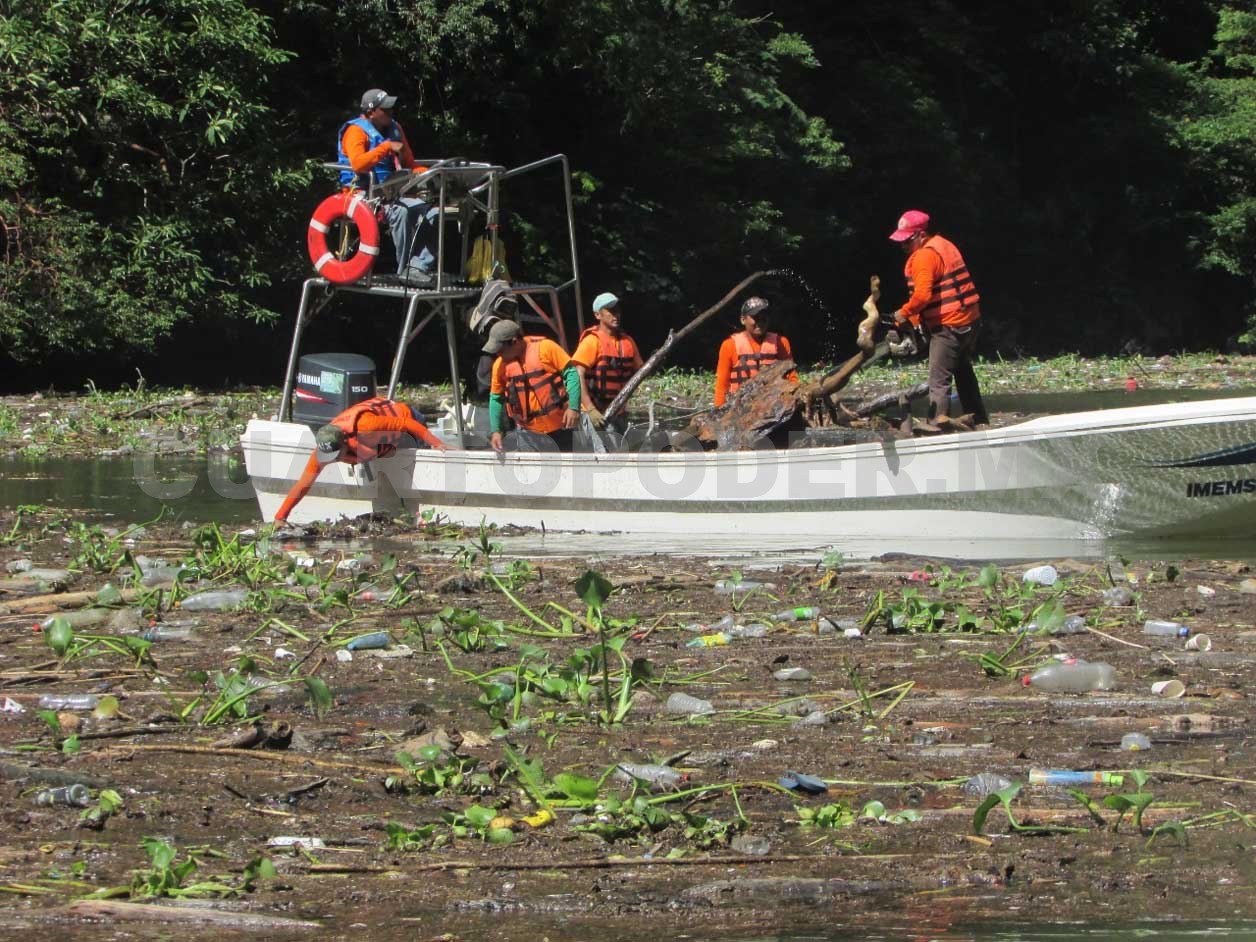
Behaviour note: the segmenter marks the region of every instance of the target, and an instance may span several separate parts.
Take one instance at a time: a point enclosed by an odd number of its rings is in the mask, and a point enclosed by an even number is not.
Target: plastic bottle
[[[776,588],[774,584],[749,580],[734,581],[730,580],[719,580],[714,585],[714,593],[721,595],[731,595],[739,593],[747,593],[757,589],[768,590]]]
[[[194,636],[191,626],[174,626],[158,625],[145,631],[140,635],[143,640],[151,642],[159,642],[191,640]]]
[[[617,766],[616,771],[613,776],[616,780],[629,784],[639,780],[648,783],[653,789],[660,790],[676,789],[683,780],[683,775],[675,769],[669,766],[657,764],[645,764],[625,763],[621,762]]]
[[[1115,688],[1115,672],[1112,666],[1104,662],[1089,662],[1079,661],[1071,663],[1060,663],[1050,664],[1036,671],[1022,680],[1025,685],[1052,692],[1081,693],[1096,690],[1110,690]]]
[[[239,608],[244,602],[247,596],[247,590],[243,588],[238,588],[227,590],[215,590],[198,593],[183,600],[180,607],[186,611],[221,611]]]
[[[808,621],[817,618],[819,614],[819,609],[812,607],[796,607],[791,609],[779,612],[771,616],[773,621],[782,622],[787,622]]]
[[[1058,581],[1058,572],[1052,565],[1044,565],[1042,566],[1032,567],[1024,572],[1022,578],[1024,582],[1037,584],[1045,586],[1052,586]]]
[[[727,630],[733,627],[735,621],[734,616],[730,614],[723,617],[717,621],[711,624],[693,623],[684,626],[685,630],[692,632],[713,633]]]
[[[1143,635],[1183,638],[1189,637],[1190,631],[1188,627],[1172,621],[1153,619],[1148,619],[1143,626]]]
[[[81,628],[97,624],[104,621],[111,613],[111,609],[101,608],[90,608],[80,610],[63,612],[47,617],[39,623],[41,630],[45,631],[49,629],[55,620],[59,619],[66,622],[73,628]]]
[[[665,704],[666,713],[688,715],[705,715],[714,713],[714,708],[711,702],[681,692],[677,692],[670,695]]]
[[[392,641],[391,635],[385,631],[381,631],[359,636],[348,641],[344,647],[349,650],[365,650],[386,648]]]
[[[35,804],[42,806],[64,805],[78,807],[86,807],[90,802],[90,794],[88,788],[79,782],[70,785],[42,790],[35,797]]]
[[[1146,750],[1151,748],[1151,743],[1148,737],[1140,733],[1127,733],[1122,738],[1120,744],[1121,749],[1127,751],[1137,751]]]
[[[748,625],[734,625],[725,630],[731,639],[748,639],[765,637],[768,633],[769,629],[767,625],[760,623],[752,623]]]
[[[1030,769],[1028,776],[1029,783],[1035,785],[1057,785],[1064,786],[1075,785],[1096,784],[1108,786],[1119,786],[1123,784],[1123,776],[1110,772],[1034,769]]]
[[[1062,623],[1046,633],[1050,635],[1067,635],[1084,633],[1086,629],[1085,617],[1078,615],[1071,615],[1066,617]],[[1031,621],[1020,629],[1020,633],[1034,633],[1040,630],[1036,621]]]
[[[730,635],[724,632],[718,632],[712,634],[704,635],[694,638],[686,642],[685,646],[690,648],[720,646],[728,644],[731,639]]]
[[[1133,597],[1131,590],[1124,586],[1118,585],[1105,590],[1102,594],[1102,600],[1105,605],[1110,606],[1125,606],[1131,604]]]
[[[982,772],[973,776],[961,787],[965,793],[981,797],[985,797],[1012,785],[1011,781],[1003,776],[990,772]]]
[[[99,703],[100,697],[94,694],[44,694],[39,699],[38,704],[40,708],[58,710],[94,710]]]
[[[144,569],[141,578],[141,584],[147,587],[169,584],[176,582],[184,567],[180,566],[160,566]]]

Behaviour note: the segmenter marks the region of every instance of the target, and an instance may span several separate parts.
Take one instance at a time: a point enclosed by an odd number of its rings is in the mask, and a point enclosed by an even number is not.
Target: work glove
[[[602,412],[595,407],[591,407],[584,412],[589,419],[592,425],[596,429],[602,429],[605,425],[605,418]]]

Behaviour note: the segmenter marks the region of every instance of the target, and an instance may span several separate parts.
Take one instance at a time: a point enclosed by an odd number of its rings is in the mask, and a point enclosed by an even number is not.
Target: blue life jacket
[[[356,174],[350,169],[350,161],[343,148],[343,139],[346,129],[351,125],[355,125],[363,130],[368,136],[368,149],[374,149],[386,140],[402,141],[400,126],[394,121],[391,125],[387,136],[383,135],[371,122],[364,117],[360,116],[342,125],[337,136],[338,163],[347,168],[340,173],[340,183],[342,187],[357,186],[366,190],[369,182],[368,173]],[[395,162],[391,155],[377,164],[368,172],[376,184],[383,183],[395,170]]]

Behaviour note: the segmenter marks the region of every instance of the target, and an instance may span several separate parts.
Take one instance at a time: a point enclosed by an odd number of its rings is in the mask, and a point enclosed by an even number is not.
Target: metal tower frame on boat
[[[481,288],[446,274],[446,218],[457,218],[459,229],[459,272],[465,269],[473,233],[487,231],[491,239],[493,259],[499,256],[500,186],[507,180],[555,164],[561,165],[572,276],[559,285],[513,284],[512,293],[522,298],[537,318],[551,328],[565,347],[566,341],[559,293],[572,288],[579,331],[584,329],[583,303],[576,240],[570,170],[567,156],[559,153],[513,169],[459,158],[418,159],[418,163],[429,167],[422,173],[397,173],[380,185],[372,183],[366,198],[371,201],[388,201],[425,186],[437,194],[437,262],[433,286],[418,288],[400,283],[397,278],[373,273],[353,284],[336,284],[320,276],[308,278],[303,284],[277,420],[291,421],[293,392],[302,336],[310,321],[341,292],[404,300],[407,307],[392,363],[386,395],[391,399],[395,396],[408,346],[439,315],[444,317],[452,383],[456,397],[461,397],[454,304],[458,300],[471,301],[479,296]],[[465,447],[465,425],[462,408],[454,409],[459,447]],[[549,314],[536,302],[535,295],[549,299]],[[472,225],[479,215],[484,219],[483,230]],[[421,305],[427,310],[420,321],[418,314]],[[345,169],[338,164],[326,164],[337,171]]]

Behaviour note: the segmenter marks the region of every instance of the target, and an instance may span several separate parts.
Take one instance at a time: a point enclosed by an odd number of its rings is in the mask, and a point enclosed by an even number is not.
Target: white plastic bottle
[[[1048,665],[1036,671],[1024,679],[1025,685],[1052,692],[1081,693],[1097,690],[1110,690],[1116,688],[1114,667],[1104,662],[1089,662],[1079,661],[1071,663],[1057,663]]]

